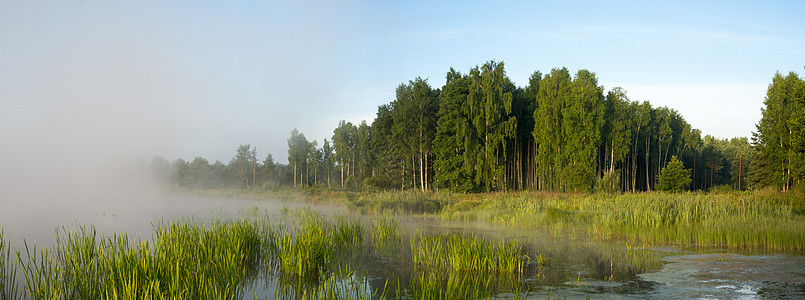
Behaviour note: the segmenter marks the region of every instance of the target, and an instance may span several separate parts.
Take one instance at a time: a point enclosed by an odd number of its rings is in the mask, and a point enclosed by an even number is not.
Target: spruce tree
[[[665,168],[662,169],[659,178],[659,184],[658,188],[663,191],[680,192],[687,190],[691,182],[690,170],[684,168],[683,164],[674,154]]]

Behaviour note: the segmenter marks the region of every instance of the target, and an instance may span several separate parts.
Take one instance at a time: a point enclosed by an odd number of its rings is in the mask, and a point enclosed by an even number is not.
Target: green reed
[[[0,232],[0,259],[4,299],[241,299],[247,297],[244,290],[258,277],[277,279],[277,298],[328,299],[357,299],[400,298],[431,299],[491,297],[499,291],[519,291],[521,278],[529,258],[517,241],[491,241],[481,237],[453,234],[413,234],[408,241],[402,239],[399,222],[392,218],[375,219],[371,224],[371,232],[365,232],[360,220],[345,216],[325,217],[308,209],[288,210],[287,223],[278,224],[253,214],[251,219],[222,221],[216,220],[201,222],[192,219],[156,223],[150,238],[131,238],[125,234],[101,235],[91,226],[63,227],[55,231],[55,243],[49,247],[29,246],[25,241],[16,258],[9,259],[10,248]],[[372,290],[367,277],[352,271],[370,246],[364,239],[371,236],[373,246],[379,241],[392,246],[394,253],[410,259],[412,269],[399,276],[391,276],[384,286]],[[16,290],[16,270],[25,277],[20,282],[21,293]]]
[[[423,272],[415,280],[411,287],[410,295],[412,299],[479,299],[488,298],[493,296],[491,286],[493,281],[492,277],[478,276],[478,274],[449,272]]]
[[[805,250],[805,216],[802,212],[803,202],[790,199],[784,196],[754,193],[709,194],[695,193],[680,194],[652,193],[613,195],[604,194],[586,195],[521,193],[517,194],[489,194],[484,200],[470,200],[471,206],[458,201],[441,212],[443,219],[488,221],[523,227],[546,227],[553,230],[568,231],[586,235],[591,238],[616,238],[639,242],[664,243],[701,247],[721,246],[733,248],[768,249],[800,252]]]
[[[438,234],[424,235],[417,233],[411,237],[410,247],[412,255],[412,262],[416,267],[445,270],[455,272],[480,272],[497,271],[517,274],[521,273],[528,257],[521,253],[521,248],[512,242],[489,243],[485,238],[469,237],[457,234]]]
[[[339,215],[333,222],[326,220],[323,216],[308,210],[297,210],[298,221],[292,230],[282,230],[276,237],[276,254],[280,269],[283,273],[308,278],[315,278],[332,266],[333,260],[336,255],[347,250],[351,247],[360,245],[363,241],[363,228],[358,220],[351,220]]]
[[[276,282],[278,283],[276,299],[377,299],[400,298],[402,293],[398,290],[395,297],[390,297],[391,288],[388,282],[381,288],[372,289],[366,277],[358,275],[348,267],[344,267],[334,271],[320,274],[318,281],[313,283],[301,280],[298,278],[285,278]]]
[[[375,249],[380,249],[385,246],[399,244],[401,237],[399,222],[393,218],[384,217],[382,218],[373,220],[371,224],[371,237],[372,243]]]
[[[4,230],[0,228],[0,300],[15,299],[19,299],[18,293],[17,272],[18,260],[11,256],[11,249],[10,242],[5,239]]]
[[[436,213],[440,211],[444,203],[431,193],[425,193],[413,190],[411,191],[399,192],[389,191],[369,193],[362,193],[356,196],[348,197],[346,202],[347,208],[351,211],[363,214],[378,215],[386,213],[401,214],[427,214]]]
[[[63,229],[56,232],[56,242],[53,248],[30,248],[25,241],[25,255],[18,251],[17,255],[25,278],[24,296],[33,299],[163,299],[167,298],[196,299],[235,299],[241,296],[243,283],[247,276],[254,276],[259,257],[262,233],[257,223],[241,221],[215,221],[207,226],[187,220],[168,224],[161,223],[155,226],[155,234],[150,241],[130,241],[125,234],[99,238],[93,227],[79,227],[74,230]]]

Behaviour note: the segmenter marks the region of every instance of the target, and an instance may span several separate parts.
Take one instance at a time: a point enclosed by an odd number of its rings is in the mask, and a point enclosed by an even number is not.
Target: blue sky
[[[694,127],[717,137],[749,136],[759,118],[765,91],[775,72],[805,72],[805,6],[799,1],[725,2],[681,1],[288,1],[128,1],[2,1],[0,7],[0,137],[15,146],[5,150],[7,156],[80,160],[96,156],[149,158],[157,153],[170,159],[202,157],[229,162],[239,144],[253,144],[262,158],[269,152],[284,163],[288,154],[286,140],[293,127],[320,143],[329,136],[339,120],[371,122],[378,105],[393,101],[395,86],[419,76],[428,79],[432,87],[440,87],[450,66],[462,72],[490,60],[505,61],[508,76],[520,87],[535,70],[546,74],[554,67],[566,67],[573,73],[582,68],[595,72],[603,88],[623,87],[632,100],[648,100],[654,105],[677,109]]]

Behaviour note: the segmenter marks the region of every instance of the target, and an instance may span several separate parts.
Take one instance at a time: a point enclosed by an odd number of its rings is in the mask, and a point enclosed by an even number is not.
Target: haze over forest
[[[263,156],[271,152],[277,162],[288,163],[287,138],[294,128],[322,144],[341,119],[356,124],[373,121],[378,106],[394,101],[396,87],[420,76],[435,88],[442,87],[449,67],[464,72],[489,60],[506,61],[506,74],[517,87],[527,86],[530,74],[538,69],[546,75],[554,67],[594,71],[605,94],[619,85],[632,101],[650,101],[654,107],[675,108],[692,127],[719,138],[749,137],[759,119],[765,93],[774,73],[802,70],[803,42],[802,3],[786,1],[737,5],[733,2],[631,3],[451,3],[410,2],[398,3],[305,1],[290,3],[267,2],[231,4],[198,3],[194,5],[145,1],[135,3],[65,2],[51,3],[27,1],[0,3],[0,98],[3,102],[0,136],[4,142],[1,177],[6,189],[30,189],[44,182],[65,186],[83,182],[93,187],[111,161],[128,160],[147,162],[156,154],[171,160],[201,158],[229,163],[238,145],[251,144]]]

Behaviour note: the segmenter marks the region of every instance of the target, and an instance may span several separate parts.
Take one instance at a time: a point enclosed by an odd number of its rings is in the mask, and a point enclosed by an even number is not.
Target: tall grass
[[[350,220],[340,215],[332,222],[328,221],[322,216],[308,209],[295,210],[299,220],[292,230],[280,230],[282,232],[273,236],[277,239],[275,252],[280,268],[283,273],[305,278],[316,278],[333,266],[334,256],[339,252],[345,251],[354,246],[359,245],[363,242],[363,228],[358,220]]]
[[[398,244],[401,240],[401,236],[399,224],[399,221],[393,218],[387,218],[374,219],[371,224],[371,238],[374,248],[382,248],[388,245]]]
[[[358,275],[348,267],[344,268],[340,268],[332,272],[322,273],[318,281],[312,284],[309,282],[300,280],[300,278],[296,278],[297,281],[291,280],[278,280],[276,299],[368,299],[378,299],[401,298],[401,291],[397,290],[396,295],[391,296],[391,288],[388,282],[383,286],[373,289],[366,277]]]
[[[18,260],[12,257],[11,252],[10,242],[5,239],[4,230],[0,228],[0,299],[4,300],[11,299],[19,299],[18,291],[18,284],[16,275],[17,273]]]
[[[250,219],[225,221],[215,220],[202,222],[191,219],[155,224],[151,238],[131,238],[125,234],[101,235],[92,227],[59,228],[54,245],[45,248],[25,243],[15,259],[9,259],[9,247],[0,233],[0,274],[15,274],[13,265],[17,262],[21,278],[2,277],[4,299],[238,299],[251,297],[245,291],[261,277],[268,282],[276,280],[276,298],[301,299],[360,299],[397,298],[422,299],[486,298],[505,293],[519,297],[529,290],[523,288],[540,280],[534,272],[552,271],[563,274],[549,285],[560,285],[568,280],[562,268],[553,268],[547,255],[528,256],[527,250],[516,240],[500,241],[472,235],[417,232],[404,236],[396,219],[388,217],[373,219],[368,233],[359,219],[346,216],[325,217],[308,209],[287,210],[283,223],[272,223],[267,217],[248,212]],[[595,262],[606,260],[607,264],[594,274],[620,278],[646,267],[655,268],[650,254],[644,248],[625,251],[602,252]],[[583,204],[562,200],[555,203],[549,197],[539,200],[541,221],[576,226],[577,222],[595,220],[594,215],[585,212]],[[385,286],[371,287],[368,278],[377,278],[376,269],[361,275],[351,270],[357,266],[369,265],[391,256],[396,275],[389,276]],[[531,198],[518,196],[499,206],[536,208]],[[391,250],[382,257],[373,257],[369,247]],[[17,281],[21,282],[22,293],[9,287]],[[475,208],[488,205],[481,202]]]
[[[346,204],[349,210],[363,214],[378,215],[391,213],[394,214],[427,214],[438,213],[444,205],[443,201],[433,193],[424,193],[417,191],[396,192],[390,191],[384,191],[386,192],[364,193],[348,196]]]
[[[528,257],[521,253],[521,248],[512,242],[490,243],[485,238],[467,237],[457,234],[435,234],[425,235],[417,233],[412,235],[410,244],[412,255],[412,263],[417,267],[457,272],[487,272],[491,271],[512,273],[517,274],[521,273]]]
[[[155,234],[151,241],[130,241],[125,234],[98,239],[94,227],[79,227],[74,230],[56,230],[56,244],[51,248],[29,247],[25,241],[25,255],[18,251],[17,255],[25,279],[24,295],[32,299],[163,299],[167,298],[196,299],[238,299],[243,292],[242,283],[247,277],[255,275],[259,258],[261,230],[255,222],[235,221],[215,221],[207,226],[187,220],[168,224],[161,223],[155,226]]]
[[[781,250],[799,252],[805,251],[805,216],[802,212],[803,202],[778,196],[759,193],[705,194],[696,193],[680,194],[651,193],[618,195],[555,195],[545,196],[540,193],[509,194],[489,195],[487,199],[473,201],[472,206],[459,202],[445,208],[440,215],[445,219],[489,221],[524,227],[544,227],[581,233],[593,238],[617,238],[640,242],[677,244],[685,246],[704,247],[719,246],[737,248]]]

